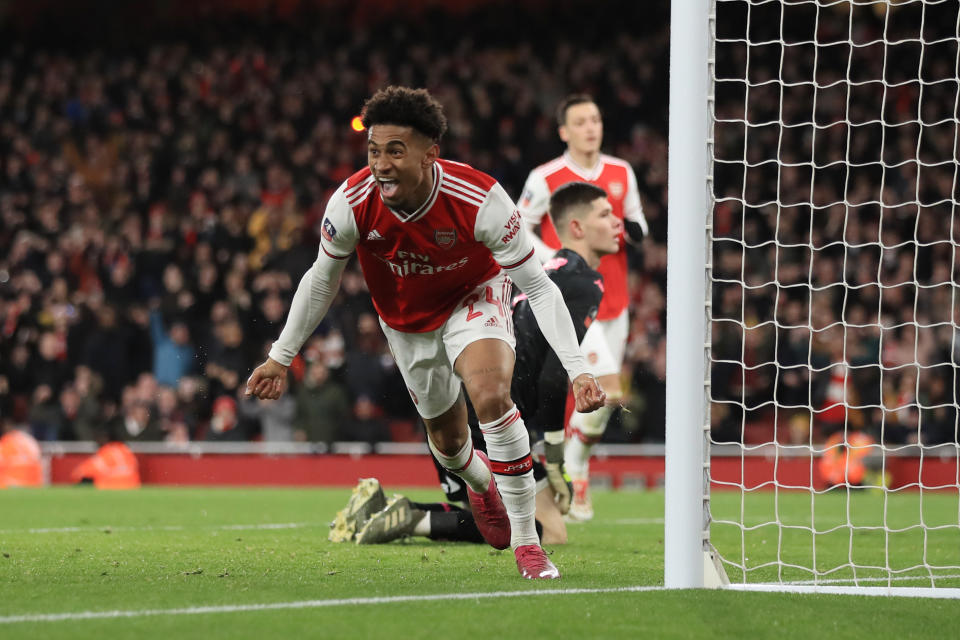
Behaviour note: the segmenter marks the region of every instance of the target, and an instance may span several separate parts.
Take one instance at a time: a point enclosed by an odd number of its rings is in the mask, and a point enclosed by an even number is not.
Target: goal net
[[[712,181],[706,272],[708,356],[709,494],[705,532],[732,586],[883,588],[888,594],[910,587],[946,593],[960,586],[960,477],[958,427],[960,340],[960,212],[958,208],[959,3],[955,0],[828,1],[792,0],[713,0],[713,56],[708,67]]]

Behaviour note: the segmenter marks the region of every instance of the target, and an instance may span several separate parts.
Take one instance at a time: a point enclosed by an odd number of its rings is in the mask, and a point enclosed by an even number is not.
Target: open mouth
[[[378,181],[382,195],[386,198],[392,198],[396,195],[398,188],[398,181],[391,179],[378,179]]]

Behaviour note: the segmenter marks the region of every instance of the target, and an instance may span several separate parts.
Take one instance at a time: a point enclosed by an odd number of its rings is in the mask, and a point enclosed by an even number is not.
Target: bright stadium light
[[[365,130],[362,120],[360,116],[354,116],[351,121],[351,127],[354,131],[359,132]]]

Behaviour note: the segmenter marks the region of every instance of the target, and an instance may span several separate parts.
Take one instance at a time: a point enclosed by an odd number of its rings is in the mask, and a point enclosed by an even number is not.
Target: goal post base
[[[717,553],[712,549],[703,551],[703,583],[704,588],[713,589],[717,589],[727,587],[730,583],[722,564]]]

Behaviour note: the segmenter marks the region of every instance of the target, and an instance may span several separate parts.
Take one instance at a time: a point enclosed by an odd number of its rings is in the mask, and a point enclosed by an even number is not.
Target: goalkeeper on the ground
[[[565,543],[566,533],[563,515],[569,510],[572,494],[563,466],[564,418],[569,383],[564,368],[540,331],[529,305],[522,294],[514,297],[512,317],[516,334],[525,338],[518,341],[511,395],[523,415],[532,438],[544,436],[544,464],[534,461],[534,475],[537,481],[536,515],[543,544]],[[618,252],[622,221],[614,215],[605,190],[583,182],[574,182],[557,189],[550,198],[550,211],[563,247],[543,266],[548,276],[560,288],[580,342],[595,318],[603,293],[603,279],[596,270],[602,256]],[[470,511],[455,504],[466,496],[462,481],[438,464],[441,483],[447,495],[448,503],[418,504],[398,495],[369,518],[362,508],[357,512],[365,522],[349,521],[357,542],[362,544],[383,543],[405,536],[420,535],[435,539],[483,542]],[[508,461],[493,470],[497,473],[511,474]],[[483,447],[479,431],[475,430],[475,446]],[[517,474],[528,471],[518,468]]]

